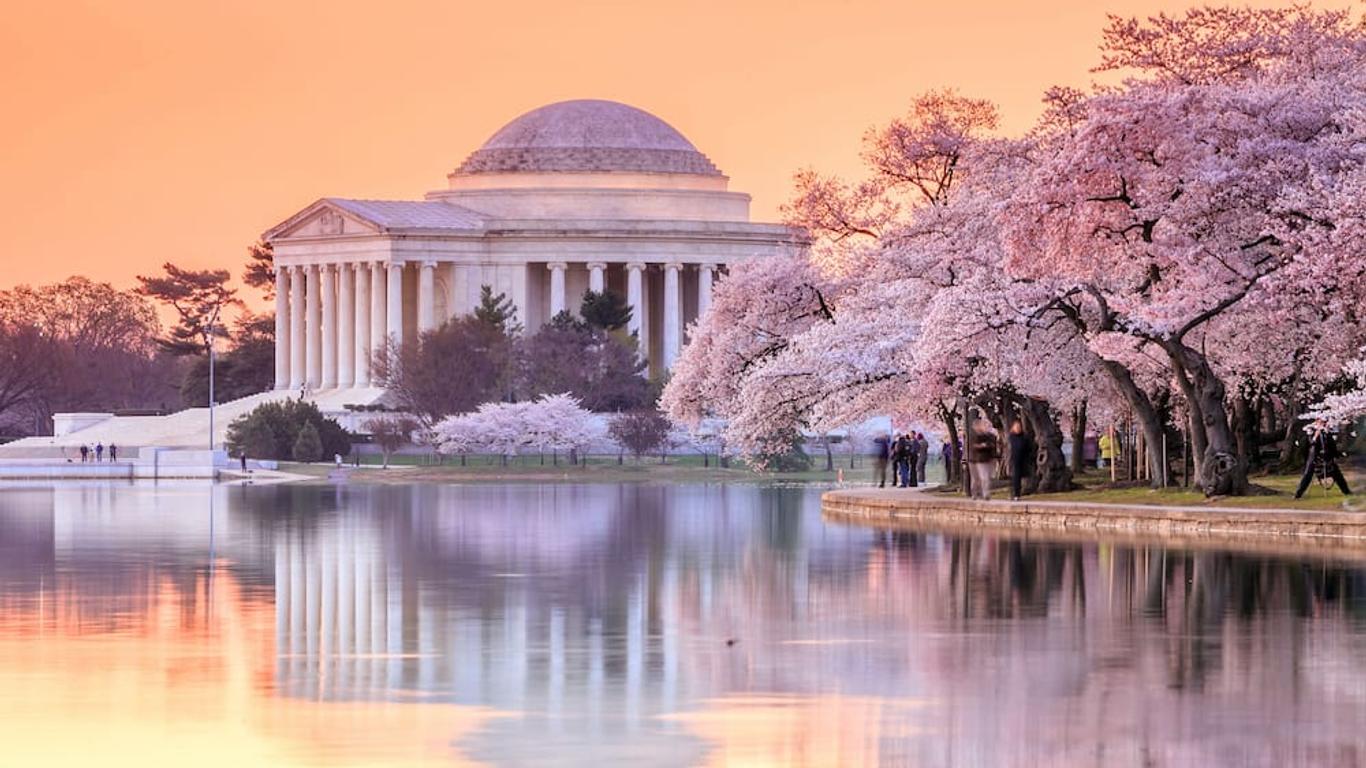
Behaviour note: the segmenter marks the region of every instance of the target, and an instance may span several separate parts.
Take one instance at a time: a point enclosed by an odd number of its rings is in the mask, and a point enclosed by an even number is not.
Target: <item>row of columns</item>
[[[402,296],[402,263],[358,262],[337,264],[277,266],[275,271],[276,303],[276,389],[367,387],[372,386],[371,353],[389,337],[401,345],[403,333]],[[431,327],[432,301],[427,299],[427,315],[419,314],[423,329]],[[424,263],[421,267],[424,282],[430,283],[435,263]]]
[[[676,261],[664,264],[663,329],[663,367],[670,370],[681,351],[683,338],[683,305],[680,274],[684,266]],[[648,326],[643,316],[644,278],[645,262],[632,262],[627,264],[627,303],[634,309],[628,328],[637,338],[642,349],[649,349]],[[546,265],[550,273],[550,314],[552,318],[567,308],[565,277],[568,266],[566,262],[552,262]],[[716,265],[699,264],[698,316],[704,315],[709,307]],[[595,292],[604,291],[606,263],[590,261],[587,265],[589,272],[589,289]]]
[[[352,263],[276,266],[276,389],[320,388],[372,386],[371,353],[387,339],[403,344],[403,263],[357,262]],[[680,274],[684,265],[673,261],[664,265],[662,344],[664,368],[671,368],[682,349],[683,305]],[[649,326],[643,313],[646,263],[627,263],[627,301],[634,309],[628,330],[636,335],[643,350],[649,348]],[[418,262],[416,312],[418,333],[437,327],[435,261]],[[566,291],[567,262],[547,263],[550,274],[550,316],[568,309]],[[698,315],[708,311],[716,266],[699,264]],[[606,285],[606,263],[588,262],[590,291],[602,292]]]

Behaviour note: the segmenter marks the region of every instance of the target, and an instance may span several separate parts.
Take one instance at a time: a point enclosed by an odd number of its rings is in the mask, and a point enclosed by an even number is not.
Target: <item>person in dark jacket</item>
[[[1310,443],[1308,457],[1303,475],[1295,495],[1296,500],[1301,497],[1315,477],[1330,477],[1345,496],[1352,494],[1336,461],[1341,455],[1327,423],[1323,420],[1318,420],[1310,426]]]
[[[887,476],[888,464],[891,453],[891,439],[885,435],[880,435],[873,440],[874,450],[874,476],[878,483],[878,487],[885,487]],[[895,488],[896,482],[895,475],[892,482]]]
[[[1011,480],[1012,500],[1018,500],[1022,493],[1022,483],[1028,464],[1028,458],[1034,449],[1033,442],[1029,435],[1025,433],[1022,422],[1016,419],[1011,426],[1008,437],[1010,474]]]
[[[973,497],[983,500],[990,500],[992,474],[995,468],[999,453],[997,437],[987,420],[979,419],[972,425],[967,444],[968,467],[971,474],[971,488]]]
[[[898,437],[893,450],[894,483],[902,487],[913,487],[915,484],[912,472],[916,461],[916,445],[913,439],[907,434],[903,434]]]

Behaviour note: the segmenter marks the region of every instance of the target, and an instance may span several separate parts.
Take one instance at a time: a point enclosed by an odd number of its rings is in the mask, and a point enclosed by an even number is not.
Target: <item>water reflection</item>
[[[182,487],[149,485],[0,488],[0,687],[0,737],[30,759],[98,757],[116,740],[124,751],[164,757],[202,749],[210,761],[332,764],[385,762],[760,764],[1366,763],[1366,571],[1360,563],[1106,543],[1050,543],[849,527],[821,520],[817,491],[744,486],[512,486]]]

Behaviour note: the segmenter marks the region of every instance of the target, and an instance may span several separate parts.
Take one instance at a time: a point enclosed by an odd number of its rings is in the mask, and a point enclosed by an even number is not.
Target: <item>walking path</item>
[[[1199,544],[1221,546],[1236,542],[1270,544],[1278,548],[1288,543],[1307,545],[1316,550],[1328,549],[1366,554],[1366,513],[1342,511],[1106,504],[1089,502],[981,500],[924,493],[922,489],[844,489],[827,492],[822,497],[823,514],[831,518],[876,525],[967,533],[986,533],[1035,531],[1072,538],[1080,536],[1093,539],[1097,533],[1159,541],[1169,544]]]

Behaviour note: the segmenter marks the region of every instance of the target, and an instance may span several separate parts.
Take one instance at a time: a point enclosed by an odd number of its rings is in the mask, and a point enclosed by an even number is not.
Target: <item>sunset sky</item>
[[[978,0],[889,2],[776,0],[769,2],[466,2],[459,0],[367,2],[49,0],[10,5],[0,35],[0,75],[8,116],[0,125],[0,288],[80,273],[124,287],[168,259],[188,266],[240,268],[246,248],[261,232],[321,196],[418,199],[504,122],[540,104],[571,98],[608,98],[640,106],[676,126],[731,177],[732,188],[753,194],[755,218],[772,218],[788,195],[791,172],[803,166],[854,175],[862,132],[900,113],[912,94],[946,85],[999,103],[1009,132],[1025,128],[1039,112],[1038,95],[1049,84],[1087,85],[1105,12],[1140,16],[1195,4],[1154,0]]]

